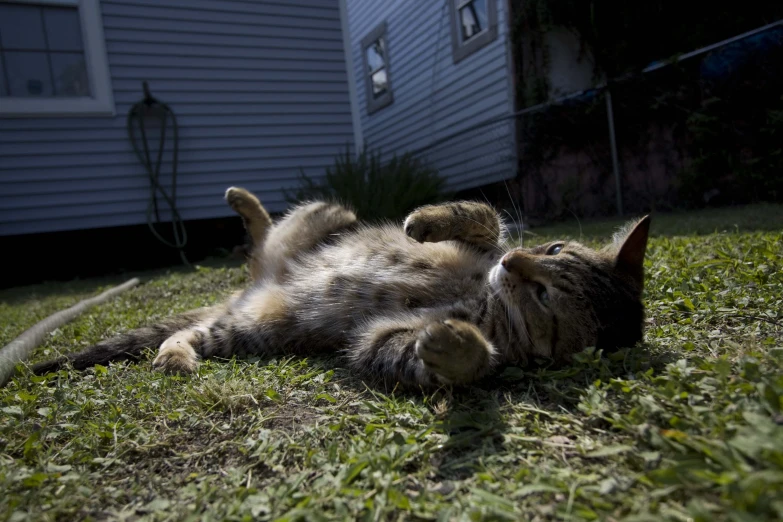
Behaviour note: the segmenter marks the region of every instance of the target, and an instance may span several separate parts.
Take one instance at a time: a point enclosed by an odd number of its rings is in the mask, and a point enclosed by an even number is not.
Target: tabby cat
[[[69,362],[77,369],[114,360],[138,358],[145,347],[160,346],[152,366],[168,372],[194,373],[201,358],[257,354],[313,354],[340,350],[351,370],[364,379],[417,388],[471,383],[506,364],[523,364],[532,356],[567,362],[572,354],[592,345],[606,350],[635,344],[643,334],[643,265],[650,221],[649,216],[629,225],[605,248],[597,251],[572,241],[557,241],[531,248],[503,248],[504,225],[498,213],[485,203],[457,202],[421,207],[409,215],[402,226],[359,224],[352,210],[328,202],[313,202],[296,207],[275,225],[254,194],[234,186],[226,192],[226,201],[241,217],[254,244],[249,264],[253,284],[220,306],[198,310],[109,339],[82,352],[35,366],[35,373],[49,372]]]

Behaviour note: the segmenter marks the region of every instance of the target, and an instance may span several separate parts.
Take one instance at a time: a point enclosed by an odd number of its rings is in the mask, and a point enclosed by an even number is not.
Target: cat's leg
[[[216,355],[226,357],[230,357],[234,348],[220,336],[215,335],[214,327],[219,324],[228,324],[232,325],[237,322],[232,308],[228,307],[222,314],[211,317],[188,328],[177,331],[160,344],[157,355],[153,361],[153,368],[169,373],[184,374],[194,373],[198,367],[199,360]],[[241,296],[236,296],[231,301],[235,302]]]
[[[461,201],[420,207],[411,213],[406,219],[403,226],[406,234],[419,242],[437,242],[449,240],[458,240],[485,249],[495,248],[501,240],[504,230],[503,224],[499,214],[490,206],[481,202]]]
[[[112,362],[126,360],[136,360],[140,359],[145,349],[159,346],[171,336],[208,321],[213,317],[218,317],[225,312],[226,305],[223,304],[194,310],[175,316],[167,318],[155,324],[150,324],[101,341],[79,352],[71,353],[55,359],[36,364],[32,369],[35,374],[43,374],[56,371],[69,364],[76,370],[82,370],[98,364],[107,365]]]
[[[198,366],[200,355],[197,353],[196,348],[201,348],[204,332],[199,329],[194,328],[179,331],[164,341],[159,348],[158,354],[153,362],[153,368],[170,373],[187,374],[195,372]]]
[[[250,238],[252,247],[262,244],[269,230],[272,225],[272,221],[268,213],[263,207],[257,197],[246,189],[235,187],[230,187],[225,194],[225,199],[231,208],[241,217],[246,230]]]
[[[356,224],[357,219],[354,213],[341,205],[319,201],[305,204],[295,207],[271,229],[263,246],[254,253],[256,262],[264,266],[265,275],[278,282],[282,281],[287,273],[287,261],[304,253],[348,230]]]
[[[262,286],[252,287],[232,299],[221,314],[209,317],[188,328],[176,332],[165,340],[160,346],[157,356],[153,362],[155,368],[164,372],[186,374],[195,372],[201,359],[269,353],[280,351],[296,326],[287,293],[280,287],[271,282]]]
[[[475,381],[488,373],[494,366],[497,351],[474,324],[454,318],[436,319],[411,314],[387,318],[383,318],[370,322],[356,338],[348,352],[351,365],[355,370],[373,378],[378,378],[389,384],[399,383],[407,387],[422,387],[426,388],[443,384],[467,384]]]
[[[247,190],[231,186],[226,192],[226,199],[230,206],[241,216],[253,243],[249,264],[252,281],[266,279],[280,281],[285,275],[287,260],[311,249],[333,236],[349,229],[356,224],[357,219],[354,213],[341,205],[319,201],[307,203],[294,207],[277,223],[273,224],[257,198]]]
[[[246,189],[237,187],[230,187],[225,194],[225,200],[234,211],[242,218],[243,224],[250,238],[250,254],[249,265],[251,280],[256,282],[264,277],[263,263],[259,259],[259,253],[263,251],[266,238],[273,223],[268,213],[263,207],[257,197]]]

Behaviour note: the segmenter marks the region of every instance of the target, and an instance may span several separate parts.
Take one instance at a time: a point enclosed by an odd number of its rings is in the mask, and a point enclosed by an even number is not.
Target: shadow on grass
[[[436,428],[449,437],[437,458],[441,478],[445,480],[461,480],[481,469],[483,459],[492,454],[505,454],[504,439],[509,428],[504,412],[519,409],[556,419],[564,415],[580,415],[579,406],[587,395],[586,391],[598,380],[607,382],[611,379],[625,379],[652,369],[655,374],[677,359],[675,353],[659,350],[656,346],[643,344],[634,348],[621,350],[611,354],[600,354],[589,349],[577,355],[573,364],[554,368],[542,363],[525,368],[509,367],[473,386],[455,390],[449,397],[449,407]],[[546,444],[547,440],[541,439],[538,444]]]
[[[475,385],[451,389],[444,388],[433,393],[391,390],[378,386],[370,386],[346,369],[338,355],[324,354],[307,357],[308,371],[335,370],[334,380],[357,395],[382,405],[385,400],[411,402],[419,409],[432,412],[432,429],[446,436],[442,445],[428,456],[428,463],[436,468],[433,486],[447,492],[454,482],[463,480],[482,470],[487,457],[500,455],[504,458],[516,458],[506,444],[511,415],[523,411],[535,416],[542,415],[548,422],[557,423],[565,416],[576,414],[580,418],[579,406],[596,380],[625,379],[632,375],[652,369],[657,373],[676,359],[676,354],[664,351],[653,345],[642,345],[604,355],[590,350],[577,354],[574,363],[556,368],[540,363],[525,368],[507,367],[497,375],[483,380]],[[294,435],[298,426],[314,422],[322,412],[317,404],[295,401],[277,407],[276,413],[265,427],[282,430]],[[226,397],[245,396],[244,390],[227,391],[226,376],[231,374],[230,368],[266,364],[277,357],[270,356],[221,361],[217,364],[226,366],[226,373],[214,382],[222,383],[212,400],[225,402],[222,407],[232,416],[241,414],[242,408],[234,408]],[[549,444],[545,436],[537,437],[534,431],[526,438],[526,444]],[[148,364],[154,355],[153,350],[146,350],[140,359],[140,364]],[[74,372],[69,378],[78,378],[79,372]],[[520,422],[511,421],[512,425],[519,426]],[[265,390],[256,390],[260,397]],[[248,402],[243,407],[254,407]]]
[[[677,354],[662,350],[655,345],[641,344],[635,348],[604,354],[589,349],[577,355],[573,363],[556,368],[543,363],[534,364],[526,368],[508,367],[474,385],[450,389],[444,388],[432,393],[423,393],[412,390],[390,390],[380,385],[369,386],[342,367],[340,359],[334,356],[309,358],[316,366],[336,370],[341,384],[360,394],[376,392],[412,402],[419,408],[427,408],[434,413],[434,430],[448,437],[438,451],[432,454],[431,462],[438,470],[435,480],[442,482],[441,487],[448,489],[448,482],[463,480],[481,470],[485,459],[493,455],[509,455],[505,442],[510,428],[508,413],[521,410],[548,417],[555,422],[565,415],[584,416],[579,412],[580,406],[597,380],[628,379],[652,369],[655,374],[677,359]],[[546,445],[548,440],[542,439],[537,442]],[[529,441],[535,445],[535,436]]]

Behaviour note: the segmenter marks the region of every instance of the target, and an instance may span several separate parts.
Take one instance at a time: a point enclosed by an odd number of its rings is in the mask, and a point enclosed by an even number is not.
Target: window
[[[372,113],[392,103],[393,97],[391,88],[388,51],[388,41],[386,33],[386,26],[385,21],[364,38],[361,43],[362,49],[368,113]]]
[[[0,116],[103,115],[113,115],[114,109],[99,8],[99,0],[16,0],[0,2]]]
[[[450,9],[451,25],[452,51],[454,62],[458,62],[496,39],[497,35],[497,19],[496,0],[453,0],[452,9]]]

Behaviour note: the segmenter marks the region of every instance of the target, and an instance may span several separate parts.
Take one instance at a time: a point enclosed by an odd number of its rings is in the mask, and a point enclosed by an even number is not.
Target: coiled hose
[[[145,80],[142,84],[144,94],[144,98],[132,106],[128,113],[126,122],[129,139],[138,158],[146,170],[150,183],[150,199],[147,209],[147,224],[155,237],[169,247],[178,249],[181,259],[185,265],[191,266],[184,253],[184,248],[187,243],[187,232],[176,205],[178,154],[178,126],[175,114],[166,103],[160,102],[151,95],[148,84]],[[166,135],[169,121],[171,123],[173,148],[172,153],[171,194],[169,195],[159,180],[166,140]],[[155,225],[160,223],[160,212],[157,199],[159,193],[171,211],[171,221],[174,240],[169,242],[157,229]],[[145,122],[146,118],[158,115],[160,133],[157,156],[153,165]],[[141,146],[134,131],[138,127],[141,140]]]

